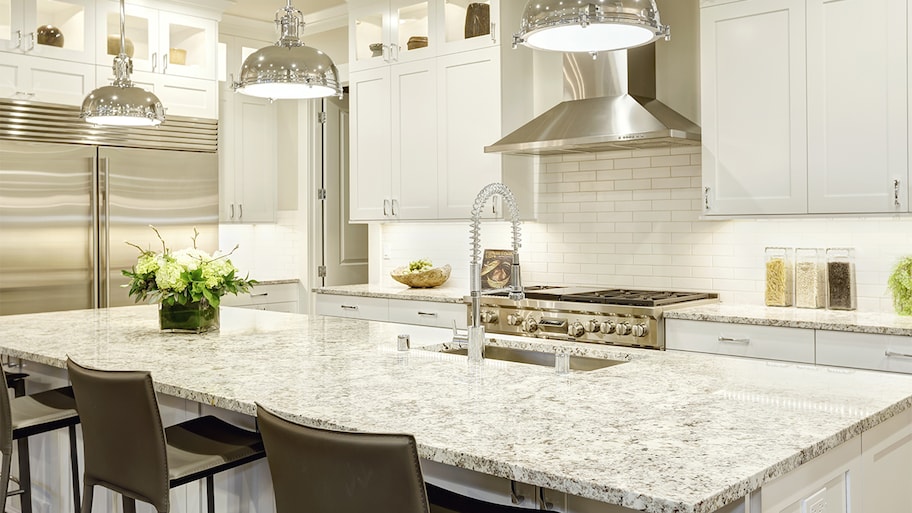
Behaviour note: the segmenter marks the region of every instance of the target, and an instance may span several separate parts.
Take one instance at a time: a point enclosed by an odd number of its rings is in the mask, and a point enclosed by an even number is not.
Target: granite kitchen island
[[[463,356],[437,353],[417,346],[437,347],[452,336],[447,330],[338,318],[223,308],[220,331],[199,335],[159,333],[154,305],[0,317],[0,354],[62,369],[68,355],[85,365],[105,369],[149,369],[160,393],[247,415],[255,414],[255,400],[291,419],[310,425],[349,430],[413,433],[422,458],[432,462],[526,483],[592,500],[655,513],[677,512],[752,511],[745,503],[750,494],[896,416],[908,414],[912,401],[912,376],[693,354],[502,338],[492,343],[524,347],[535,346],[625,361],[597,371],[557,374],[553,368],[488,360],[480,367],[470,367]],[[406,352],[396,351],[396,336],[409,332],[413,348]]]

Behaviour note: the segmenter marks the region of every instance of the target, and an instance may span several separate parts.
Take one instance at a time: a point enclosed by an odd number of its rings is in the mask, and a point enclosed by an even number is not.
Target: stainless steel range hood
[[[601,53],[595,61],[587,54],[564,53],[563,59],[564,101],[492,145],[485,147],[485,153],[503,153],[527,155],[545,155],[595,152],[617,150],[699,145],[701,141],[700,127],[656,99],[655,44],[633,49]]]

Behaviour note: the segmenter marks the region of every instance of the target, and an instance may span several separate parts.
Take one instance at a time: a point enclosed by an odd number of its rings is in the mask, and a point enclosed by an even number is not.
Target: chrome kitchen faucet
[[[491,183],[483,188],[476,197],[471,214],[471,245],[470,279],[471,311],[471,324],[468,328],[468,362],[473,363],[482,362],[485,332],[480,313],[481,275],[480,222],[481,211],[486,201],[494,195],[501,195],[508,209],[512,225],[513,260],[509,287],[501,290],[507,290],[509,299],[518,301],[524,299],[524,295],[520,272],[519,250],[521,237],[518,208],[511,190],[502,183]]]

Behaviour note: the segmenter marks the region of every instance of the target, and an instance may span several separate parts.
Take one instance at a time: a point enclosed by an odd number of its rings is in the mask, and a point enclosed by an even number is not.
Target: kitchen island
[[[447,330],[348,319],[223,308],[220,331],[199,335],[159,333],[154,305],[0,317],[0,354],[62,368],[68,355],[84,365],[105,369],[149,369],[160,393],[252,416],[255,400],[293,420],[320,427],[368,431],[413,433],[421,456],[428,461],[539,486],[596,501],[654,513],[707,513],[729,508],[815,458],[836,450],[912,407],[912,376],[692,354],[501,338],[495,344],[526,347],[540,346],[625,362],[592,372],[556,373],[553,368],[488,360],[480,367],[469,366],[464,357],[431,351],[452,336]],[[406,352],[396,351],[396,337],[409,332],[413,348]]]

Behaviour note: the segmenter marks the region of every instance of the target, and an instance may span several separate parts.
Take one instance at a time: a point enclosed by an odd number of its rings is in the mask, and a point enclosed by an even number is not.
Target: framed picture
[[[482,263],[481,274],[481,286],[483,290],[500,289],[507,287],[510,281],[513,259],[513,250],[485,249]]]

